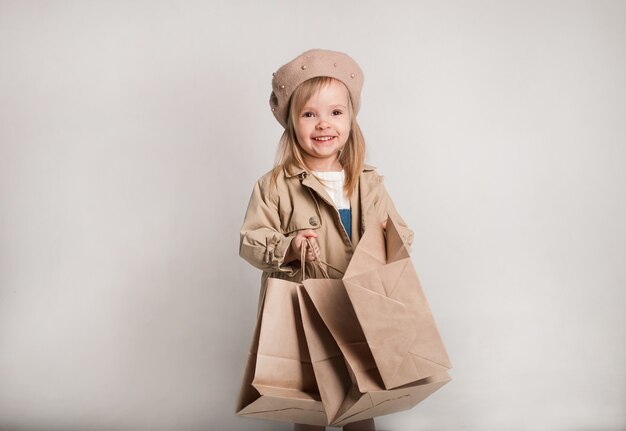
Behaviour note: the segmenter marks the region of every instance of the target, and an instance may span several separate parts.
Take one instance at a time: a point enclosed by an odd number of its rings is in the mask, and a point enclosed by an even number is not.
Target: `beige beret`
[[[287,123],[289,100],[294,90],[305,81],[312,78],[325,76],[334,78],[345,84],[349,92],[355,114],[359,112],[360,102],[360,95],[364,79],[363,73],[358,65],[351,57],[344,53],[326,50],[314,49],[305,52],[280,68],[273,74],[272,85],[272,92],[270,98],[270,106],[274,115],[282,126],[286,127]]]

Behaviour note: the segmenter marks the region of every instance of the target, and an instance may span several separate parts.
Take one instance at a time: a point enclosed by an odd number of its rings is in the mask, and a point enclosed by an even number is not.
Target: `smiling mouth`
[[[331,140],[335,138],[335,136],[320,136],[322,137],[317,137],[313,138],[314,141],[321,142],[326,142]]]

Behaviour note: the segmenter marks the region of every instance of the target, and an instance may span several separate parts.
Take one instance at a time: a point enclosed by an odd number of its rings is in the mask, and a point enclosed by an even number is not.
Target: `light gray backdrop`
[[[272,71],[303,51],[315,47],[347,51],[362,65],[366,78],[360,120],[369,143],[369,162],[378,167],[397,206],[415,232],[414,260],[454,365],[452,382],[413,410],[379,419],[382,430],[626,430],[626,132],[626,1],[334,1],[111,2],[82,1],[0,1],[0,430],[289,430],[289,425],[237,418],[233,412],[255,317],[259,272],[238,257],[238,232],[254,181],[271,167],[281,129],[267,107]]]

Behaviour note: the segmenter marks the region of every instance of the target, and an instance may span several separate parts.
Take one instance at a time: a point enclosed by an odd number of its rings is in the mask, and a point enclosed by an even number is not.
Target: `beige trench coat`
[[[373,167],[366,165],[359,177],[358,185],[350,200],[352,223],[352,237],[349,239],[341,221],[339,213],[324,186],[316,177],[303,170],[290,172],[286,168],[278,178],[274,189],[270,187],[271,171],[258,180],[252,193],[240,234],[240,256],[257,268],[262,269],[262,286],[260,298],[264,297],[266,282],[269,277],[280,278],[298,282],[302,280],[300,260],[285,264],[284,259],[293,238],[299,230],[312,229],[319,235],[316,239],[320,248],[320,258],[341,271],[345,271],[361,236],[367,227],[365,222],[373,211],[380,223],[391,217],[400,227],[400,233],[405,241],[410,245],[413,239],[413,234],[398,213],[383,184],[383,177],[378,174]],[[314,266],[307,265],[307,278],[321,278]],[[329,276],[333,278],[341,278],[342,274],[329,268]]]

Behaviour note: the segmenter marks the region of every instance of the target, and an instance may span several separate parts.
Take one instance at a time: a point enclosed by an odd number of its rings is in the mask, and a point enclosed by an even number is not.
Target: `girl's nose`
[[[316,126],[317,129],[324,129],[328,127],[329,127],[329,125],[324,119],[320,119]]]

